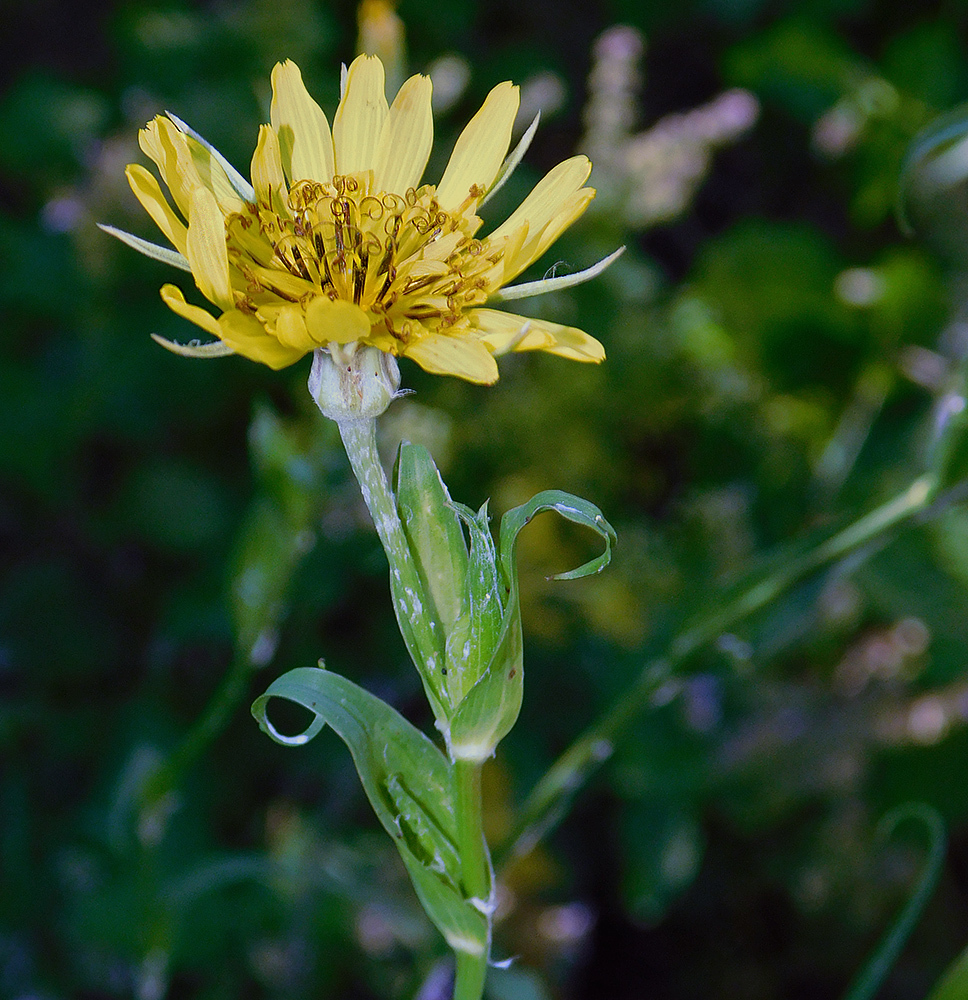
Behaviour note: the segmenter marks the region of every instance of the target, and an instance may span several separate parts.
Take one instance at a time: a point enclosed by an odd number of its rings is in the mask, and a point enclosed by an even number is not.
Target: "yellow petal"
[[[323,182],[329,181],[334,173],[334,156],[332,134],[326,116],[305,88],[298,66],[291,59],[276,65],[272,72],[273,95],[270,108],[270,120],[279,140],[283,166],[291,182],[307,179]]]
[[[606,357],[602,344],[580,329],[491,309],[479,308],[468,311],[467,316],[475,328],[481,332],[483,342],[496,356],[511,351],[541,350],[573,360],[599,363]]]
[[[370,321],[365,311],[353,303],[338,299],[334,301],[324,297],[317,297],[310,302],[306,309],[306,326],[310,336],[317,346],[329,343],[345,344],[365,339],[370,331]]]
[[[200,327],[212,336],[220,337],[220,330],[217,320],[206,309],[187,303],[180,288],[171,284],[164,284],[160,291],[161,298],[172,311]]]
[[[374,179],[375,189],[404,195],[408,189],[418,185],[425,169],[433,145],[433,120],[431,104],[432,84],[429,77],[415,75],[404,83],[393,102],[382,128],[374,167],[375,175]]]
[[[250,268],[253,274],[258,278],[265,289],[291,299],[300,299],[304,296],[318,291],[317,287],[311,282],[278,267],[268,267],[252,264]]]
[[[284,212],[284,204],[288,193],[283,168],[279,142],[275,132],[271,126],[261,125],[257,146],[252,158],[251,167],[251,177],[256,196],[260,204],[267,205],[278,211],[281,207]]]
[[[496,363],[484,344],[475,338],[466,336],[449,336],[438,334],[422,339],[407,347],[403,355],[417,362],[424,370],[434,374],[452,375],[478,384],[491,384],[498,379],[498,371]]]
[[[187,228],[172,208],[164,195],[156,178],[145,168],[138,164],[131,164],[126,169],[126,175],[131,189],[142,205],[162,232],[179,252],[185,254],[187,239]]]
[[[288,304],[278,311],[275,324],[274,335],[284,346],[299,350],[304,353],[314,349],[317,345],[313,343],[309,336],[302,308],[298,305]]]
[[[268,334],[260,323],[254,317],[233,309],[223,314],[218,321],[221,339],[237,353],[277,370],[292,364],[304,355],[306,351],[284,345],[276,338]]]
[[[225,171],[209,150],[190,136],[186,136],[186,144],[201,183],[213,191],[223,214],[242,211],[243,202],[229,180]]]
[[[533,235],[533,239],[525,241],[512,269],[510,261],[506,262],[503,277],[505,283],[513,278],[531,263],[541,257],[549,246],[554,243],[563,231],[569,227],[582,215],[595,194],[594,188],[582,188],[568,199],[551,221]]]
[[[190,208],[192,191],[197,187],[204,186],[193,159],[187,143],[187,138],[167,117],[158,116],[139,132],[139,143],[142,149],[156,164],[179,210],[187,217]]]
[[[233,304],[229,273],[229,265],[223,217],[213,193],[205,187],[198,187],[193,193],[189,218],[189,226],[185,253],[191,266],[198,288],[207,299],[223,309],[230,309]]]
[[[347,174],[368,170],[374,167],[382,129],[388,114],[383,66],[378,58],[362,55],[357,57],[349,67],[344,94],[337,110],[333,127],[336,173]]]
[[[502,236],[511,234],[526,220],[529,224],[531,233],[537,233],[559,213],[566,201],[578,191],[590,173],[591,163],[584,155],[578,155],[560,163],[547,173],[510,217],[489,236],[490,240],[497,240]]]
[[[476,185],[485,191],[492,185],[507,153],[513,125],[519,105],[519,88],[507,81],[493,88],[481,108],[465,128],[458,139],[443,176],[437,188],[437,199],[445,210],[455,210],[467,197],[472,186]]]

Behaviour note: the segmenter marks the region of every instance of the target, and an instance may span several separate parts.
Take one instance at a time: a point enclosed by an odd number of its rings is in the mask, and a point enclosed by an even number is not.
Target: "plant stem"
[[[850,986],[843,1000],[873,1000],[880,989],[919,920],[936,886],[944,867],[947,844],[947,836],[944,819],[936,809],[923,803],[908,803],[891,811],[879,823],[879,832],[883,835],[892,833],[900,823],[906,820],[917,820],[923,824],[928,834],[928,855],[914,891],[883,938],[876,947],[872,955]]]
[[[395,611],[405,640],[416,663],[421,663],[419,639],[415,638],[415,629],[420,627],[419,616],[405,600],[407,594],[418,594],[421,587],[392,493],[380,462],[376,444],[374,418],[338,421],[339,430],[352,468],[390,564]],[[491,865],[483,831],[481,791],[481,764],[459,760],[453,763],[455,805],[464,894],[486,912],[490,906],[491,888]],[[456,972],[454,1000],[481,1000],[489,955],[489,940],[479,954],[455,950]]]
[[[670,645],[665,656],[647,662],[630,690],[623,692],[608,709],[571,744],[534,787],[523,806],[519,823],[500,853],[499,861],[525,854],[559,821],[574,794],[586,783],[599,764],[611,757],[616,740],[631,721],[648,706],[661,687],[668,682],[674,668],[744,619],[768,604],[810,573],[869,544],[882,540],[889,530],[920,515],[937,497],[937,480],[929,474],[916,479],[907,489],[803,554],[786,561],[779,568],[752,583],[737,596],[678,635]]]
[[[354,474],[360,486],[364,501],[370,513],[391,567],[411,566],[411,560],[408,545],[379,456],[376,444],[376,420],[369,418],[338,421],[339,431]]]
[[[491,868],[483,828],[481,781],[482,764],[458,759],[453,765],[455,784],[455,803],[458,839],[464,892],[466,898],[477,901],[487,912],[491,904]],[[456,972],[454,1000],[481,1000],[486,975],[490,942],[480,955],[456,951]],[[488,912],[489,933],[491,918]]]
[[[436,718],[441,719],[446,713],[446,694],[439,666],[442,658],[441,637],[434,632],[436,622],[425,613],[428,603],[397,509],[396,501],[385,476],[376,445],[375,418],[364,418],[338,421],[339,430],[352,468],[388,559],[394,612],[403,638],[411,657],[419,672]]]

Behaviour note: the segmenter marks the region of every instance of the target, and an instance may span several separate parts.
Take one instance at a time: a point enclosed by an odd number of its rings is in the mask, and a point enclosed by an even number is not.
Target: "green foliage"
[[[450,764],[438,748],[387,704],[343,678],[322,669],[296,668],[274,682],[251,708],[261,728],[279,743],[301,746],[327,725],[333,728],[349,747],[371,806],[399,850],[426,913],[449,942],[465,950],[474,945],[480,951],[486,951],[488,928],[483,915],[466,901],[462,893]],[[314,713],[315,718],[305,732],[292,738],[283,735],[270,723],[266,711],[272,697],[285,698]]]

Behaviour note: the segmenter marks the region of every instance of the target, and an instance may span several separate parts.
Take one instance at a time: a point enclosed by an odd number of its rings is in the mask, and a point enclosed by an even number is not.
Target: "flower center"
[[[245,288],[237,293],[239,308],[255,313],[280,300],[304,304],[320,295],[355,303],[369,314],[374,334],[386,334],[406,344],[421,326],[435,330],[458,324],[465,308],[483,303],[500,279],[503,246],[494,247],[473,237],[481,221],[472,211],[483,192],[472,190],[460,209],[450,213],[440,208],[433,185],[400,194],[369,191],[369,174],[336,175],[329,184],[306,180],[295,183],[286,198],[273,190],[271,203],[248,204],[225,220],[229,258],[244,278]]]

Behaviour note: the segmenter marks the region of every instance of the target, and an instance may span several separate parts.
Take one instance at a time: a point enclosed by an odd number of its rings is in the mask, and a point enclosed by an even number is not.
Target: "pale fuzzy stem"
[[[376,419],[338,421],[339,430],[353,471],[360,486],[363,498],[372,518],[379,537],[392,568],[410,564],[410,554],[405,535],[396,510],[396,505],[379,458],[376,442]]]
[[[394,610],[403,639],[420,674],[429,700],[438,720],[446,716],[446,696],[442,686],[442,676],[435,667],[434,660],[437,655],[434,648],[433,619],[426,617],[426,602],[421,583],[396,506],[396,501],[387,481],[376,446],[375,417],[337,421],[346,451],[389,563]]]

